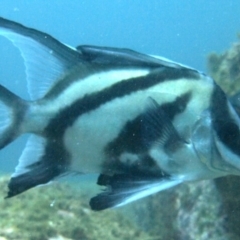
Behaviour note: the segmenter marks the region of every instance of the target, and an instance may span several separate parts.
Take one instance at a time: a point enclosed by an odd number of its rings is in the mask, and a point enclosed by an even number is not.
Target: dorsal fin
[[[130,67],[159,68],[163,67],[178,68],[187,68],[187,67],[177,63],[169,60],[165,58],[158,57],[140,53],[132,50],[131,49],[121,48],[106,47],[96,46],[85,45],[81,45],[76,48],[82,55],[86,60],[93,63],[123,67]]]
[[[18,23],[4,19],[5,18],[0,18],[0,34],[9,39],[20,51],[25,63],[28,86],[28,90],[31,98],[33,100],[43,97],[57,79],[58,79],[63,75],[65,71],[80,62],[81,58],[81,54],[73,49],[63,44],[49,35],[45,33],[38,31],[34,29],[28,28]]]

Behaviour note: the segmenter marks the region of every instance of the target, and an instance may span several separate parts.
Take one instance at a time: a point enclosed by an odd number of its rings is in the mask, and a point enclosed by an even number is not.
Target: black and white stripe
[[[167,68],[165,69],[158,69],[152,72],[145,76],[133,78],[122,81],[117,82],[102,90],[91,94],[85,94],[81,99],[77,99],[73,102],[67,107],[61,110],[49,124],[45,130],[46,134],[54,135],[55,134],[62,136],[67,127],[70,127],[76,119],[80,117],[83,114],[85,114],[98,108],[102,105],[106,104],[118,98],[122,98],[128,95],[130,95],[138,91],[144,91],[165,81],[169,81],[173,80],[184,79],[198,80],[200,76],[188,69],[177,69]]]
[[[160,57],[155,57],[139,53],[129,49],[123,49],[83,45],[76,48],[68,47],[49,35],[2,18],[0,18],[0,33],[11,40],[20,50],[25,62],[29,91],[32,102],[25,102],[1,87],[0,109],[19,109],[16,121],[12,125],[16,133],[14,137],[6,127],[0,128],[4,136],[0,138],[0,148],[19,135],[25,133],[33,133],[21,157],[20,162],[10,181],[8,197],[11,197],[37,185],[46,183],[67,172],[100,173],[98,184],[108,187],[105,192],[94,197],[89,203],[94,210],[100,210],[110,207],[119,206],[176,185],[182,182],[215,177],[226,174],[222,169],[214,169],[213,156],[220,156],[222,164],[231,165],[239,169],[240,146],[239,117],[219,87],[206,75],[196,70]],[[207,112],[209,123],[205,121],[203,112]],[[36,152],[36,159],[28,160],[29,156],[33,157]],[[12,106],[12,102],[22,102],[16,106]],[[201,133],[202,128],[206,133]],[[207,147],[202,151],[202,146]],[[9,139],[7,143],[4,139]]]

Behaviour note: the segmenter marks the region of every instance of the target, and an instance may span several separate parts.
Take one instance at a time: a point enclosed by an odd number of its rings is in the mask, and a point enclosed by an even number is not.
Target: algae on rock
[[[88,203],[88,199],[85,193],[65,183],[56,183],[46,186],[32,189],[20,195],[10,199],[3,199],[6,194],[7,178],[3,176],[0,180],[0,239],[15,240],[49,240],[53,239],[80,240],[88,240],[107,239],[111,240],[118,239],[126,240],[133,239],[138,239],[142,240],[151,239],[149,235],[140,230],[132,223],[116,210],[109,210],[102,212],[94,212],[89,209]]]

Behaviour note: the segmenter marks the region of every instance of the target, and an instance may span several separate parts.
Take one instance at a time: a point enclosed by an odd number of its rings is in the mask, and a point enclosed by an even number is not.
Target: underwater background
[[[49,186],[36,188],[12,199],[4,200],[7,189],[7,182],[16,165],[19,157],[24,147],[27,136],[23,136],[5,149],[0,152],[0,240],[62,240],[127,239],[162,240],[203,240],[207,239],[234,240],[240,239],[240,230],[239,226],[240,218],[240,177],[228,177],[215,180],[182,185],[120,208],[97,213],[91,211],[88,205],[89,197],[96,189],[93,179],[88,178],[57,182]],[[131,0],[73,0],[69,1],[61,0],[42,1],[38,0],[27,1],[23,0],[0,0],[0,16],[48,33],[64,43],[74,46],[82,44],[118,47],[129,48],[143,53],[163,56],[206,72],[212,76],[230,96],[240,90],[240,41],[238,37],[240,30],[240,0],[208,0],[181,0]],[[5,38],[0,37],[0,83],[22,97],[28,99],[23,61],[17,49]]]

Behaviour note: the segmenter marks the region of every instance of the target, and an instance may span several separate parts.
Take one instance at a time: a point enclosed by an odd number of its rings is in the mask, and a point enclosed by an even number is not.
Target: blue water
[[[211,51],[222,52],[235,41],[240,30],[240,0],[211,0],[207,1],[201,0],[167,0],[131,0],[88,0],[84,1],[76,0],[66,1],[55,0],[47,1],[37,0],[33,1],[17,0],[0,0],[0,16],[13,20],[48,33],[67,44],[75,46],[82,44],[88,44],[129,48],[149,54],[161,55],[174,60],[194,67],[206,71],[206,57]],[[22,97],[27,98],[26,86],[23,61],[17,49],[12,46],[10,42],[0,37],[0,82]],[[13,171],[24,144],[24,139],[22,138],[0,153],[0,171]]]

